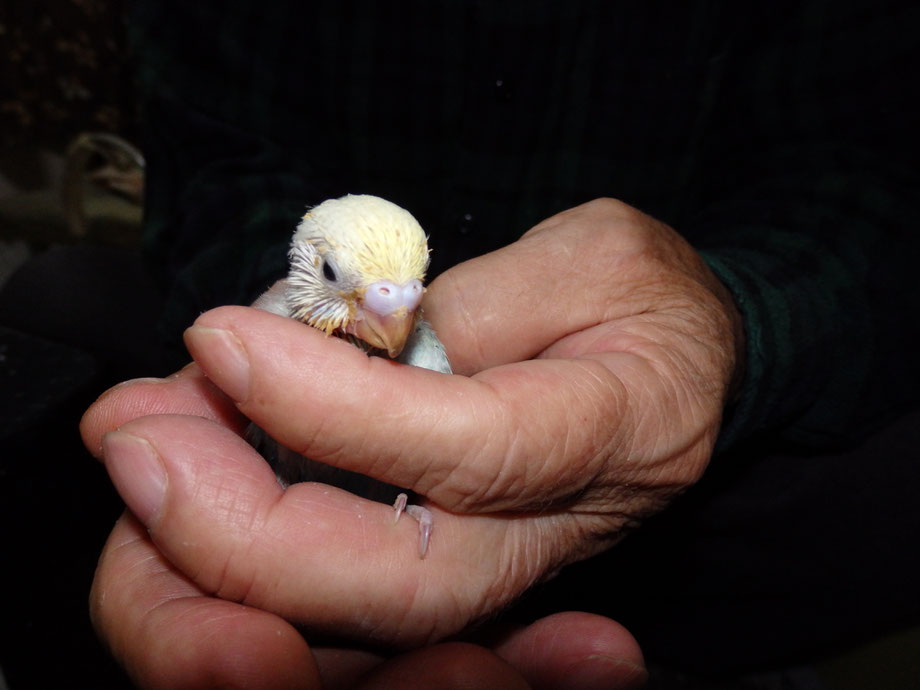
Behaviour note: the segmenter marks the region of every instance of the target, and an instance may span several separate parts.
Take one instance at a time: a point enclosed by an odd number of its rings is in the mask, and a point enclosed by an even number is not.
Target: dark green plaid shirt
[[[163,329],[173,342],[199,311],[221,304],[247,303],[283,272],[289,235],[307,206],[347,192],[380,194],[411,210],[431,235],[434,274],[461,260],[513,241],[531,225],[560,210],[603,195],[619,198],[671,224],[698,247],[738,301],[747,332],[747,371],[740,399],[729,413],[722,440],[725,447],[764,431],[797,444],[846,443],[918,399],[917,326],[920,195],[916,100],[920,7],[915,2],[779,1],[754,6],[729,2],[545,1],[285,2],[137,0],[129,13],[147,134],[149,246],[170,293]]]

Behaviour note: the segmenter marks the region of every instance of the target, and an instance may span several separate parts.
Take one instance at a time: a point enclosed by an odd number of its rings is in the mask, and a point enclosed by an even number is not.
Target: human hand
[[[709,457],[735,364],[737,317],[724,290],[689,247],[672,230],[617,202],[599,201],[550,218],[512,246],[454,269],[432,285],[426,314],[448,346],[456,370],[471,377],[444,377],[374,359],[284,319],[234,307],[206,313],[189,335],[190,350],[211,378],[237,401],[241,410],[278,439],[310,456],[411,488],[433,500],[436,519],[435,547],[424,562],[399,552],[407,539],[390,522],[388,510],[326,487],[299,484],[282,495],[265,465],[226,428],[185,417],[139,419],[110,440],[106,460],[116,484],[168,559],[201,587],[324,630],[410,646],[451,634],[507,603],[534,582],[570,562],[607,548],[633,523],[656,510],[700,475]],[[130,432],[169,478],[155,500],[138,492],[138,475],[131,475]],[[352,607],[340,606],[345,593],[360,594]]]
[[[155,546],[152,534],[128,511],[116,525],[101,557],[90,599],[94,626],[136,683],[142,687],[260,687],[389,688],[398,685],[421,688],[522,687],[547,688],[636,688],[645,678],[640,650],[628,632],[609,619],[586,613],[560,613],[523,626],[490,633],[488,647],[456,642],[438,644],[394,656],[358,648],[309,645],[292,625],[277,615],[216,596],[176,569]],[[247,423],[235,406],[192,365],[168,379],[131,381],[107,392],[85,415],[81,428],[88,447],[101,455],[103,434],[149,414],[171,414],[204,418],[240,433]],[[156,477],[140,476],[127,500],[143,513],[144,493],[159,484]],[[210,554],[198,548],[195,552],[205,568]],[[235,466],[231,460],[224,469],[231,477]],[[194,472],[194,457],[185,471]],[[338,603],[348,607],[350,599]]]

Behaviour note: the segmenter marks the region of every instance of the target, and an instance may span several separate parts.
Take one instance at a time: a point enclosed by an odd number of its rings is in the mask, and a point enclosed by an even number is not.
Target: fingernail
[[[186,345],[192,355],[201,365],[210,379],[236,402],[243,402],[248,398],[249,384],[249,359],[244,347],[237,337],[231,331],[200,326],[191,326],[184,334]]]
[[[103,454],[106,468],[113,483],[128,507],[141,522],[149,527],[156,519],[161,509],[167,486],[167,475],[160,456],[147,440],[122,431],[113,431],[104,435],[102,440]]]
[[[573,666],[566,676],[567,687],[581,690],[606,688],[629,689],[643,687],[648,679],[648,673],[644,667],[628,660],[601,655],[594,655]]]

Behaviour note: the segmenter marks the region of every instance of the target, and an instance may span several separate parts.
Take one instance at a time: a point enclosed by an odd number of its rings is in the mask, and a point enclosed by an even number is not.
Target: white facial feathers
[[[292,316],[329,333],[345,328],[354,321],[360,301],[369,286],[382,280],[401,286],[415,280],[421,281],[428,266],[427,238],[421,227],[411,214],[393,203],[371,195],[349,195],[336,199],[327,200],[312,209],[304,216],[293,237],[289,256],[291,264],[287,300]]]

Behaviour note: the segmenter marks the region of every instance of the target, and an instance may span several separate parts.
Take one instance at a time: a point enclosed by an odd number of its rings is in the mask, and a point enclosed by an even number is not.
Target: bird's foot
[[[425,508],[420,506],[408,504],[408,496],[404,493],[400,493],[397,497],[393,507],[396,513],[394,522],[398,521],[403,511],[418,521],[419,527],[419,557],[424,558],[427,553],[433,521],[431,512]]]

